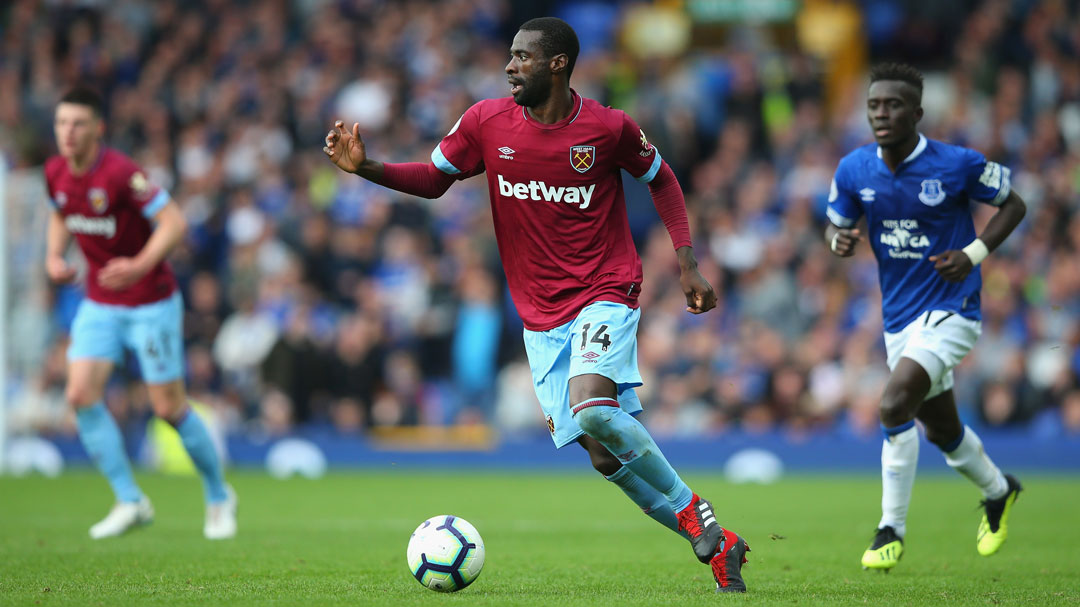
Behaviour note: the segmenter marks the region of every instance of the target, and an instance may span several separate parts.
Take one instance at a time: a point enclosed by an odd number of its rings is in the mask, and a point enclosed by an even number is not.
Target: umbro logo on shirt
[[[875,198],[876,192],[871,188],[867,187],[860,190],[859,193],[862,201],[867,202],[873,202]]]
[[[504,146],[497,149],[500,153],[499,158],[510,160],[514,160],[513,155],[517,152],[508,146]]]

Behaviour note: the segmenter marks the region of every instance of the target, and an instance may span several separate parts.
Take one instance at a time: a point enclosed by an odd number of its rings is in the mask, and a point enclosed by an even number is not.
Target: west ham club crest
[[[572,167],[579,173],[585,173],[593,166],[595,159],[595,146],[583,145],[578,145],[570,147],[570,162]]]
[[[104,213],[108,207],[108,200],[106,192],[103,188],[90,188],[88,192],[88,200],[93,211],[98,214]]]

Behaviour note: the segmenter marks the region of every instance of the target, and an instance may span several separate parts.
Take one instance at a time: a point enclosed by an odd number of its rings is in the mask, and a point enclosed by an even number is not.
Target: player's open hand
[[[346,130],[343,121],[337,120],[334,124],[334,128],[329,131],[326,136],[323,151],[335,165],[346,172],[355,173],[367,159],[365,146],[359,132],[359,123],[354,123],[351,133]]]
[[[949,250],[939,254],[930,256],[928,260],[934,263],[934,268],[943,279],[952,282],[962,282],[968,275],[974,267],[968,255],[961,250]]]
[[[862,240],[860,229],[846,229],[838,228],[834,237],[830,245],[830,250],[836,255],[842,257],[849,257],[854,255],[857,243]]]
[[[110,260],[97,275],[98,284],[109,290],[121,290],[135,284],[147,272],[131,257],[118,257]]]
[[[717,305],[717,295],[713,288],[695,267],[683,270],[680,277],[680,283],[686,297],[687,306],[686,310],[693,314],[700,314],[712,309]]]
[[[70,265],[61,257],[47,257],[46,262],[46,272],[50,280],[57,284],[67,284],[73,282],[77,275],[76,269]]]

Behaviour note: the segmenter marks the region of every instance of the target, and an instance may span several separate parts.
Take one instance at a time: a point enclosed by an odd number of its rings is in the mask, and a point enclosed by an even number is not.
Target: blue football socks
[[[99,470],[107,479],[117,499],[124,502],[139,502],[143,494],[136,484],[119,429],[103,402],[99,402],[89,407],[76,408],[77,424],[80,438],[85,449]]]
[[[207,503],[218,503],[226,500],[227,496],[221,463],[211,437],[205,425],[196,413],[189,407],[179,422],[173,424],[181,437],[182,443],[190,456],[203,481]]]
[[[623,465],[665,497],[674,513],[678,513],[690,504],[693,494],[666,459],[644,426],[633,417],[618,407],[617,400],[606,398],[597,398],[587,400],[572,407],[573,414],[581,429],[602,444],[621,461]]]

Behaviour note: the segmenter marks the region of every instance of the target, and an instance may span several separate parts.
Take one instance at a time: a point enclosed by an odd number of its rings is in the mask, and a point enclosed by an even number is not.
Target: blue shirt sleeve
[[[839,228],[853,228],[863,214],[861,203],[851,190],[845,186],[847,182],[843,162],[836,171],[831,184],[826,213],[830,221]]]
[[[963,160],[963,165],[965,173],[965,189],[970,199],[992,205],[997,206],[1003,203],[1011,191],[1011,170],[995,162],[989,161],[980,153],[969,149],[965,149]]]

